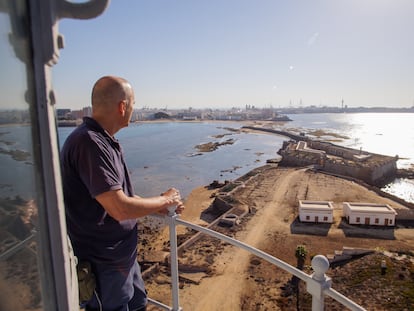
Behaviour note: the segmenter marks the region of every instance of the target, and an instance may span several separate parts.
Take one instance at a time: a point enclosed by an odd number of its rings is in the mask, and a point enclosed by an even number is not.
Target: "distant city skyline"
[[[137,107],[178,109],[229,108],[250,105],[258,107],[341,106],[343,101],[349,107],[414,107],[414,42],[413,38],[414,20],[411,15],[414,10],[414,1],[406,0],[336,0],[288,1],[266,0],[190,1],[142,0],[136,1],[112,1],[104,14],[93,20],[61,20],[59,30],[65,38],[65,48],[61,50],[59,62],[52,69],[53,84],[57,97],[57,108],[79,109],[89,105],[91,88],[96,79],[103,75],[112,74],[127,78],[135,89]]]

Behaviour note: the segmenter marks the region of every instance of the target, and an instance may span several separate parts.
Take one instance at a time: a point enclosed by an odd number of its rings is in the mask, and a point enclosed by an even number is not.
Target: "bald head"
[[[125,100],[130,100],[133,95],[133,91],[131,86],[128,81],[122,78],[113,76],[106,76],[99,79],[95,84],[92,91],[92,106],[93,110],[102,110],[109,111],[113,109],[120,101]]]
[[[92,100],[92,117],[106,130],[111,134],[113,134],[123,127],[128,126],[132,113],[135,101],[133,89],[128,81],[122,78],[113,76],[106,76],[99,79],[95,84],[92,91],[91,102]]]

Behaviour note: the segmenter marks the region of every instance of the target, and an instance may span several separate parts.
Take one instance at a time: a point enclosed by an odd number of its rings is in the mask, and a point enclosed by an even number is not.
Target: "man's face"
[[[129,125],[132,115],[134,109],[135,101],[135,97],[134,92],[130,84],[128,83],[127,83],[123,85],[124,89],[124,98],[122,101],[123,109],[123,113],[120,120],[120,124],[121,128],[126,127]]]
[[[124,126],[128,126],[130,122],[132,115],[134,109],[135,101],[134,95],[133,95],[127,100],[126,105],[125,116],[125,120],[126,122]]]

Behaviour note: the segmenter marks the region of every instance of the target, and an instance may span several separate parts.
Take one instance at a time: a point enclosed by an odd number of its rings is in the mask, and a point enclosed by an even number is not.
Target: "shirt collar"
[[[87,128],[93,130],[97,132],[99,132],[108,138],[117,145],[119,146],[119,143],[117,139],[109,134],[96,120],[90,117],[85,117],[84,116],[83,121]]]

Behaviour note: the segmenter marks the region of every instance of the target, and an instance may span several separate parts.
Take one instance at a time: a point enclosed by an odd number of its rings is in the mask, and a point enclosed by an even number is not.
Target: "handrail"
[[[330,297],[337,301],[346,307],[353,311],[357,311],[362,310],[360,306],[356,306],[355,303],[348,298],[337,291],[331,288],[328,288],[324,293],[325,295]]]
[[[249,251],[260,258],[264,259],[295,276],[305,281],[311,278],[309,275],[277,258],[274,257],[243,242],[239,241],[220,233],[204,227],[199,226],[183,220],[177,218],[176,223],[183,225],[187,227],[209,235],[217,238],[235,246]]]
[[[311,264],[314,273],[309,275],[285,262],[247,244],[210,229],[179,219],[180,215],[174,214],[164,217],[169,226],[170,234],[170,255],[172,294],[172,308],[152,299],[148,299],[148,302],[157,306],[165,310],[176,311],[182,311],[179,302],[178,271],[178,251],[176,229],[176,225],[183,225],[188,228],[201,232],[226,242],[232,245],[243,249],[273,264],[306,282],[307,291],[312,295],[312,311],[324,311],[324,300],[325,296],[329,296],[351,310],[356,311],[367,311],[363,307],[331,288],[331,279],[324,274],[329,269],[329,260],[324,256],[318,255],[313,258]]]
[[[33,230],[31,235],[26,238],[23,240],[18,242],[8,249],[1,253],[0,254],[0,261],[3,261],[7,259],[13,255],[17,252],[24,247],[26,247],[28,243],[32,241],[35,237],[36,232],[37,231]]]

